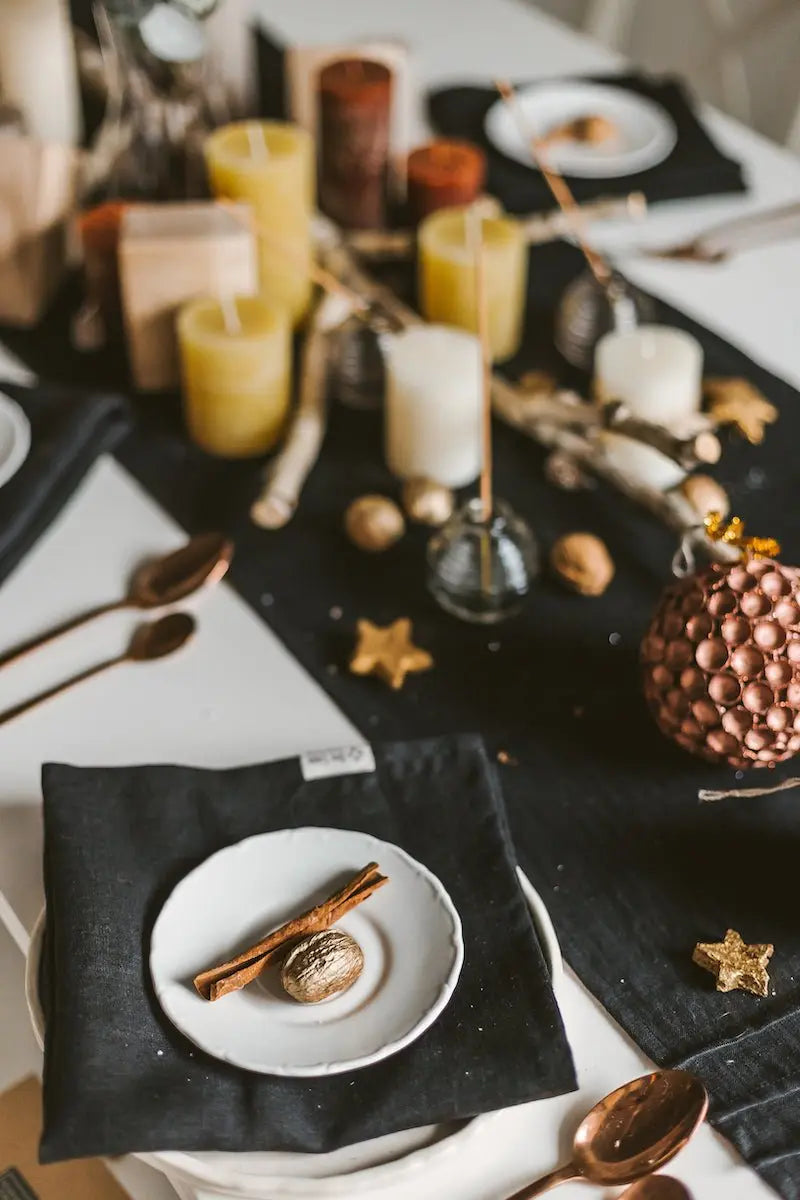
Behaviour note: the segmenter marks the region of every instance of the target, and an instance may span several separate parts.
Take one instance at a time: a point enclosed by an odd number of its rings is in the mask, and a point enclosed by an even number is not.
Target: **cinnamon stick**
[[[388,880],[380,874],[377,863],[371,862],[342,888],[317,905],[287,922],[258,942],[232,959],[200,973],[194,979],[194,985],[201,996],[212,1001],[243,987],[257,977],[268,964],[292,943],[301,937],[327,929],[353,908],[364,901]]]

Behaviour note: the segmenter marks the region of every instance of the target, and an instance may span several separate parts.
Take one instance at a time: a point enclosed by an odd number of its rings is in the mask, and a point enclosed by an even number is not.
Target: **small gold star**
[[[715,975],[717,991],[745,990],[762,997],[768,995],[769,981],[767,965],[774,951],[773,944],[746,944],[738,932],[728,929],[723,942],[715,943],[698,943],[693,952],[693,961]]]
[[[367,620],[358,620],[357,625],[357,642],[350,664],[351,672],[358,675],[376,674],[394,689],[402,688],[407,673],[429,670],[434,664],[432,656],[426,651],[414,645],[411,639],[412,624],[409,618],[400,618],[387,627],[380,627]]]
[[[718,425],[731,425],[752,444],[760,444],[764,439],[766,425],[773,423],[778,419],[779,411],[759,390],[743,378],[709,377],[704,380],[703,389],[709,403],[709,411]]]

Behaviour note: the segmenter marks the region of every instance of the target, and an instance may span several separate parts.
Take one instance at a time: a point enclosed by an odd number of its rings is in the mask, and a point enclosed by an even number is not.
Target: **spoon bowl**
[[[194,634],[196,627],[195,619],[189,614],[180,612],[169,614],[158,620],[140,626],[135,630],[129,646],[127,657],[135,662],[145,662],[168,656],[182,647]]]
[[[685,1146],[705,1117],[708,1105],[708,1096],[702,1083],[689,1073],[679,1070],[660,1070],[633,1080],[612,1092],[594,1106],[581,1123],[575,1136],[571,1162],[515,1193],[511,1200],[530,1200],[563,1183],[579,1180],[605,1186],[619,1186],[642,1181],[667,1163]],[[680,1192],[631,1191],[635,1200],[686,1200]]]
[[[206,533],[194,537],[176,551],[145,563],[136,571],[132,579],[127,600],[131,606],[143,609],[162,607],[174,604],[195,592],[203,585],[218,582],[227,573],[233,554],[233,544],[220,533]]]
[[[586,1179],[596,1184],[617,1185],[630,1183],[659,1169],[671,1160],[686,1143],[705,1117],[709,1101],[704,1086],[698,1079],[684,1071],[663,1070],[638,1078],[610,1093],[591,1110],[578,1129],[574,1144],[574,1163]]]
[[[626,1189],[619,1200],[691,1200],[691,1195],[687,1188],[679,1181],[671,1176],[661,1175],[652,1175],[636,1182]]]

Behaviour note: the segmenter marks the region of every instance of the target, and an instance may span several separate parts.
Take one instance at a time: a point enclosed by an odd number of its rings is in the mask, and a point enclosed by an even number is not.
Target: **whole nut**
[[[364,956],[360,946],[351,936],[339,930],[332,929],[317,933],[304,939],[293,948],[284,962],[281,973],[281,983],[286,992],[300,1003],[311,1004],[320,1002],[348,990],[361,974],[364,964]]]
[[[399,507],[389,498],[381,495],[365,495],[353,501],[347,508],[344,519],[345,531],[352,542],[361,549],[371,552],[378,552],[387,549],[400,539],[405,531],[405,520]]]
[[[454,496],[452,490],[446,486],[426,478],[412,478],[404,484],[402,494],[403,507],[411,521],[435,527],[441,526],[451,517],[454,507]]]
[[[730,511],[730,501],[724,488],[713,477],[703,474],[689,475],[681,484],[679,490],[700,518],[704,518],[710,512],[718,512],[725,517]]]
[[[584,532],[575,532],[559,538],[553,546],[550,555],[551,566],[560,579],[574,591],[587,596],[599,596],[607,589],[614,575],[616,569],[604,541],[594,535]]]

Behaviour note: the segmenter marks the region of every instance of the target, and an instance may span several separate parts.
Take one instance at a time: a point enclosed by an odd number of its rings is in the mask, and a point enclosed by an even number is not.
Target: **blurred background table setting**
[[[641,41],[659,22],[646,6],[587,5],[588,38],[522,0],[435,1],[405,6],[225,0],[9,0],[0,14],[0,910],[3,1103],[19,1111],[10,1148],[0,1139],[0,1185],[152,1200],[340,1195],[484,1198],[631,1186],[705,1197],[800,1196],[800,1108],[796,1100],[800,939],[791,917],[800,709],[800,533],[797,509],[800,363],[794,333],[800,169],[793,155],[706,102],[730,100],[731,59],[793,24],[780,4],[751,23],[707,18],[727,57],[719,96],[690,54],[667,65]]]

